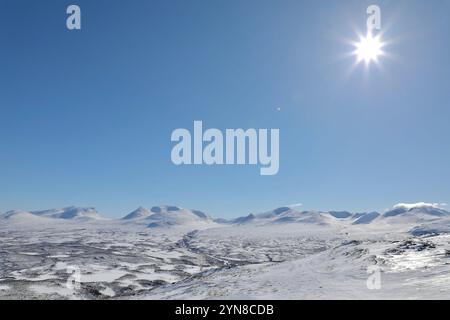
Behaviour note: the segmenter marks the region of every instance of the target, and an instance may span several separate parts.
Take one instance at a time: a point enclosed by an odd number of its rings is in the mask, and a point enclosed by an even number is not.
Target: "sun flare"
[[[384,55],[382,49],[384,45],[379,36],[374,36],[370,33],[365,37],[360,37],[360,41],[357,43],[355,43],[356,50],[354,52],[357,57],[358,62],[364,61],[367,65],[371,62],[377,62],[380,55]]]

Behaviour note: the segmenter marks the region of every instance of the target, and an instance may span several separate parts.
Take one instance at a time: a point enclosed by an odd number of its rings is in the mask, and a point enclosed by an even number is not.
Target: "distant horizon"
[[[0,214],[8,213],[12,211],[35,212],[58,209],[78,208],[83,209],[91,208],[96,210],[100,214],[106,218],[115,219],[119,219],[141,208],[152,210],[150,209],[166,206],[173,206],[181,209],[194,210],[199,210],[216,219],[224,218],[225,219],[231,219],[246,216],[250,214],[256,214],[268,212],[280,208],[289,208],[300,212],[307,211],[330,212],[347,212],[355,214],[360,213],[366,213],[375,212],[382,213],[394,209],[399,206],[422,207],[420,206],[440,208],[445,210],[447,203],[410,202],[410,203],[399,202],[381,210],[356,210],[334,209],[323,210],[315,208],[306,208],[302,206],[298,206],[288,205],[278,206],[268,209],[260,211],[256,211],[225,217],[217,215],[201,208],[192,208],[176,205],[178,204],[164,204],[149,206],[138,206],[129,211],[117,216],[112,216],[96,207],[97,206],[81,206],[73,205],[45,208],[31,209],[25,210],[20,208],[16,208],[2,211],[0,209]]]

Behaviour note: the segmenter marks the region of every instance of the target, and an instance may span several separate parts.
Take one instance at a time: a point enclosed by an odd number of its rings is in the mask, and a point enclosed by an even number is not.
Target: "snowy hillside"
[[[437,220],[440,218],[446,218],[450,217],[450,213],[447,211],[441,208],[436,204],[420,203],[415,204],[399,204],[395,205],[393,209],[388,211],[384,213],[382,217],[390,220],[393,222],[415,222]]]
[[[148,227],[153,228],[160,227],[181,226],[185,226],[194,225],[199,228],[204,227],[216,225],[213,221],[209,216],[202,212],[197,210],[192,210],[188,209],[180,208],[176,206],[159,206],[151,208],[152,214],[145,219],[145,220],[149,222]]]
[[[91,219],[98,220],[104,218],[98,213],[96,209],[91,207],[87,208],[76,207],[72,206],[73,207],[69,207],[60,209],[55,209],[40,211],[34,211],[30,213],[38,216],[43,217],[58,219],[63,219],[67,220],[76,219]]]
[[[12,221],[17,222],[24,222],[22,223],[31,222],[29,223],[35,222],[42,221],[40,222],[50,221],[51,219],[70,220],[98,220],[105,219],[93,208],[85,208],[75,207],[70,207],[58,209],[52,209],[41,211],[32,211],[30,212],[13,210],[0,215],[0,220]]]
[[[252,214],[234,219],[230,223],[235,225],[252,224],[256,225],[279,224],[296,223],[311,224],[323,226],[329,226],[338,225],[343,226],[351,224],[354,225],[370,225],[380,227],[386,227],[398,225],[410,228],[420,226],[425,223],[438,222],[446,223],[450,218],[450,213],[442,208],[437,204],[433,204],[421,202],[420,203],[410,204],[401,203],[396,205],[382,214],[375,212],[352,213],[347,211],[298,211],[288,207],[283,207],[262,213],[258,214]]]
[[[121,220],[128,223],[144,224],[151,228],[183,227],[200,228],[211,227],[216,225],[212,218],[208,215],[198,210],[194,210],[186,209],[171,205],[165,205],[163,206],[153,206],[150,210],[141,207],[122,218]]]
[[[273,224],[299,223],[312,224],[323,225],[323,226],[337,223],[339,219],[328,213],[316,211],[306,211],[300,212],[288,207],[282,207],[270,211],[255,215],[251,214],[249,216],[237,218],[232,221],[233,224],[260,224],[258,225]]]
[[[10,223],[28,223],[33,224],[44,223],[49,222],[49,219],[44,218],[25,211],[12,210],[0,215],[0,222],[2,221]]]
[[[146,208],[140,207],[138,208],[121,219],[124,220],[134,220],[146,218],[152,214],[152,212]]]

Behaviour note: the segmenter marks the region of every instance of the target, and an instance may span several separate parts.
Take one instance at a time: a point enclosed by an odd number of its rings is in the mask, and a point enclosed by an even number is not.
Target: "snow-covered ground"
[[[214,220],[203,212],[170,206],[137,209],[120,220],[106,220],[92,208],[67,208],[33,212],[13,211],[0,215],[0,299],[253,299],[450,299],[450,213],[435,204],[412,204],[400,204],[383,213],[367,213],[296,211],[290,208],[282,208],[229,221]]]

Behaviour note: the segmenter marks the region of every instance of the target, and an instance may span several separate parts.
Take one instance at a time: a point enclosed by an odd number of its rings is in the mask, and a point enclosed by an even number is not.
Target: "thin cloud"
[[[401,203],[397,204],[392,208],[396,209],[403,208],[409,210],[415,208],[440,208],[447,205],[446,203],[433,203],[420,202],[416,203]]]
[[[294,208],[303,206],[303,204],[301,203],[293,203],[295,204],[285,205],[285,207]]]

